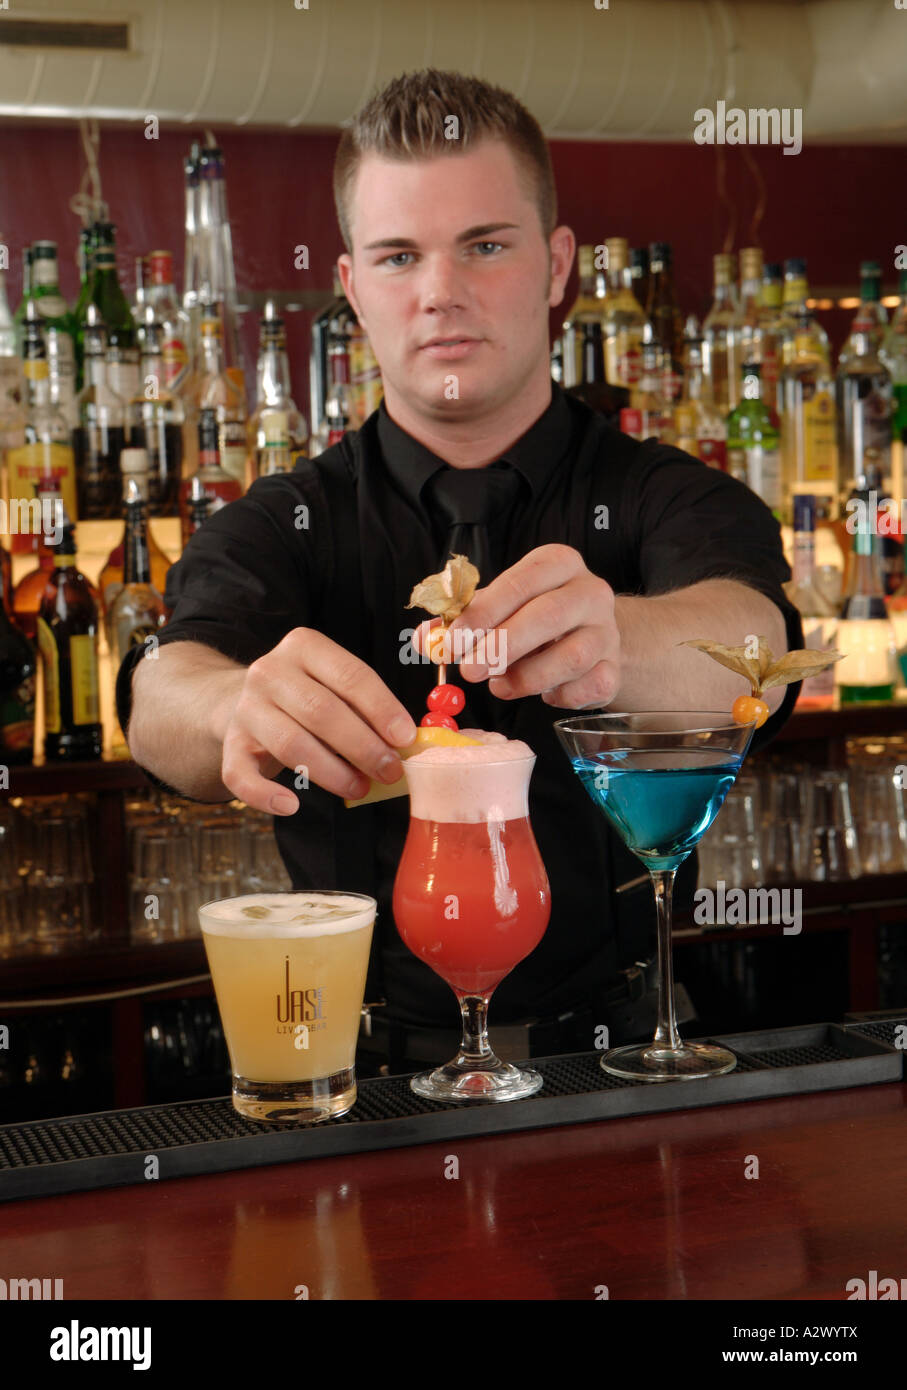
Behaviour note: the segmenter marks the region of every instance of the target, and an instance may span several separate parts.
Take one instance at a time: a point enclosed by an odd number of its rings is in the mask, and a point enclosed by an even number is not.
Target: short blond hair
[[[339,225],[347,251],[352,251],[350,224],[350,194],[362,156],[369,153],[401,160],[410,160],[462,153],[488,139],[502,139],[511,151],[528,192],[537,204],[542,231],[546,242],[555,228],[557,217],[556,189],[548,144],[534,116],[510,93],[474,77],[429,68],[395,78],[355,115],[350,126],[343,131],[335,157],[333,176],[333,191]],[[457,138],[449,138],[449,120],[453,115],[458,121]]]

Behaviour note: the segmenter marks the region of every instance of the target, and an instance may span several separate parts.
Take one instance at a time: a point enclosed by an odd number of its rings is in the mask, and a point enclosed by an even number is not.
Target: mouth
[[[419,350],[433,356],[462,356],[480,345],[482,340],[469,337],[455,335],[447,338],[436,338],[422,345]]]

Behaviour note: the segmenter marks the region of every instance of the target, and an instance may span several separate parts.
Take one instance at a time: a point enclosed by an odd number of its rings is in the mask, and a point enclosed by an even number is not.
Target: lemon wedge
[[[400,758],[405,759],[431,746],[480,746],[479,740],[473,739],[453,730],[444,727],[420,726],[417,731],[416,738],[412,744],[397,751]],[[361,798],[344,800],[345,807],[350,808],[408,794],[408,786],[404,775],[395,782],[389,785],[372,779],[368,792]]]

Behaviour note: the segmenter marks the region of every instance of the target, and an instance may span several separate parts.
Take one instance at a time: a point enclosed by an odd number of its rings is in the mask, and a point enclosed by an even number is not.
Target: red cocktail
[[[486,1034],[487,1005],[494,988],[540,941],[550,917],[550,889],[528,816],[528,784],[535,758],[526,744],[483,733],[481,747],[436,747],[407,759],[404,765],[411,801],[410,827],[395,882],[393,908],[397,928],[406,945],[451,985],[460,1001],[464,1034],[459,1055],[444,1067],[414,1078],[411,1085],[418,1094],[443,1101],[508,1100],[531,1095],[543,1085],[540,1074],[504,1063],[491,1051]]]

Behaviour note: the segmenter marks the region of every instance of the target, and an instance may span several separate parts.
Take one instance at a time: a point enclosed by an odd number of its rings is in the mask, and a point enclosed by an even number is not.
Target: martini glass
[[[462,1040],[458,1054],[450,1063],[410,1079],[413,1092],[430,1100],[461,1104],[517,1100],[533,1095],[543,1084],[541,1073],[505,1062],[496,1056],[487,1037],[488,1004],[496,985],[541,941],[550,917],[550,886],[528,816],[528,786],[535,758],[531,753],[504,761],[427,761],[425,753],[405,760],[404,770],[410,793],[410,823],[394,886],[393,915],[403,942],[453,988],[461,1009]]]
[[[652,1043],[624,1046],[605,1053],[600,1062],[606,1072],[636,1082],[696,1079],[732,1071],[736,1061],[732,1052],[718,1046],[683,1043],[677,1031],[671,949],[672,893],[676,871],[714,821],[736,777],[751,740],[756,723],[738,724],[727,713],[662,711],[581,716],[557,721],[553,727],[589,795],[624,841],[650,871],[657,909],[658,1023]]]

